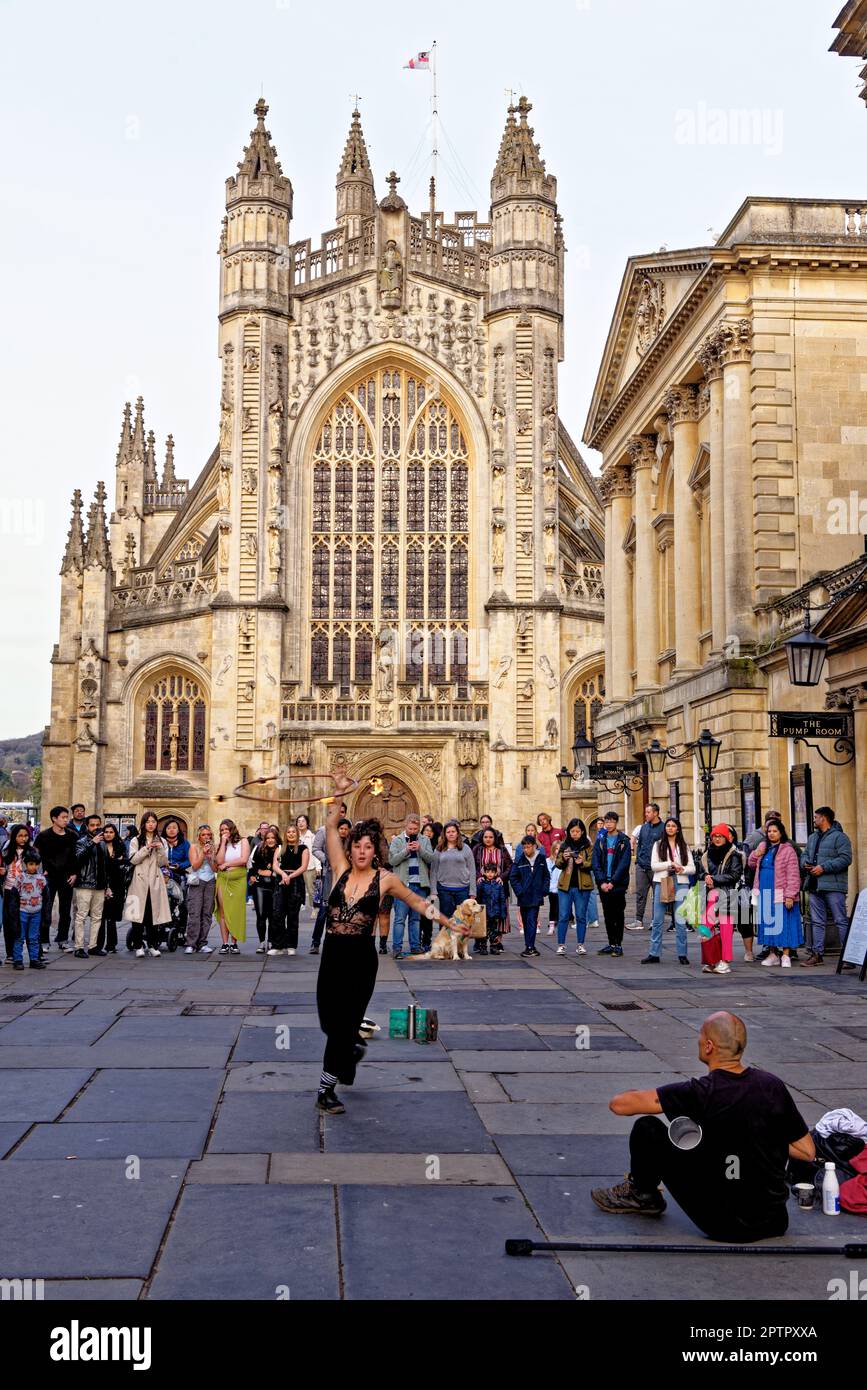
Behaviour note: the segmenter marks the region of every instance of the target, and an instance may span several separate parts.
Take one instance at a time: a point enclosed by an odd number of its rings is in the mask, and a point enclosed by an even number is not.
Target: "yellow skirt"
[[[240,943],[246,941],[246,911],[247,871],[245,867],[239,866],[218,870],[216,892],[215,915],[219,924],[225,926],[232,938]]]

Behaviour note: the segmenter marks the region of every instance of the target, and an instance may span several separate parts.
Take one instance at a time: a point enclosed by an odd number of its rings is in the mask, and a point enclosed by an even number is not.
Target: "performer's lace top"
[[[326,931],[333,934],[360,936],[372,936],[380,908],[380,870],[376,871],[369,886],[359,899],[346,899],[345,886],[351,870],[346,870],[335,885],[329,898]]]

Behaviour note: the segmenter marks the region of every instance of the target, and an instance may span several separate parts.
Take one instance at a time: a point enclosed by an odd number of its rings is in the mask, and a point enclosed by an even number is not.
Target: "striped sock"
[[[337,1077],[323,1070],[320,1080],[319,1093],[321,1094],[329,1090],[333,1090],[338,1081]]]

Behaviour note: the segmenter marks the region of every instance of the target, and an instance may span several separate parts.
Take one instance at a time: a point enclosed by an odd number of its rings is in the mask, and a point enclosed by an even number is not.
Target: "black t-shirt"
[[[76,873],[76,854],[77,836],[68,826],[63,834],[59,835],[50,827],[40,832],[35,841],[35,846],[39,851],[42,858],[43,871],[57,878],[67,878]]]
[[[788,1189],[785,1178],[789,1144],[803,1138],[809,1129],[783,1082],[773,1074],[751,1067],[738,1074],[717,1069],[700,1078],[658,1087],[658,1099],[668,1120],[687,1115],[701,1126],[704,1135],[694,1154],[702,1159],[701,1171],[711,1203],[718,1208],[721,1230],[753,1239],[781,1233],[786,1230]]]

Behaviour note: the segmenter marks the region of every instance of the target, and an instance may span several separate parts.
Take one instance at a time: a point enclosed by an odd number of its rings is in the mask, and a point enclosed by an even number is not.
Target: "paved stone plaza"
[[[748,1061],[781,1075],[810,1125],[827,1109],[846,1104],[867,1115],[867,988],[833,970],[780,972],[737,963],[727,979],[701,975],[697,940],[691,937],[692,966],[679,967],[667,940],[661,967],[640,967],[648,933],[629,935],[623,960],[595,956],[603,934],[589,934],[587,957],[556,957],[552,937],[541,935],[539,961],[520,961],[521,936],[512,932],[505,957],[452,965],[382,959],[371,1012],[383,1026],[352,1089],[342,1088],[347,1115],[321,1118],[312,1105],[323,1051],[315,1010],[316,957],[262,958],[249,939],[240,958],[165,956],[159,961],[119,957],[85,962],[52,953],[48,972],[0,975],[0,1145],[12,1199],[0,1213],[1,1276],[44,1278],[47,1298],[138,1299],[277,1299],[504,1298],[570,1300],[583,1285],[590,1299],[827,1299],[827,1280],[850,1273],[842,1256],[772,1258],[598,1254],[513,1260],[503,1254],[506,1237],[707,1242],[672,1205],[663,1220],[605,1216],[589,1200],[590,1187],[620,1179],[627,1166],[626,1136],[632,1121],[611,1115],[606,1102],[617,1090],[701,1074],[695,1055],[699,1022],[716,1007],[743,1015],[749,1031]],[[865,1220],[793,1211],[788,1241],[824,1245],[867,1237]],[[439,1010],[440,1041],[432,1046],[387,1040],[388,1009],[414,1000]],[[589,1048],[575,1048],[578,1026],[589,1027]],[[301,950],[310,942],[306,910]]]

